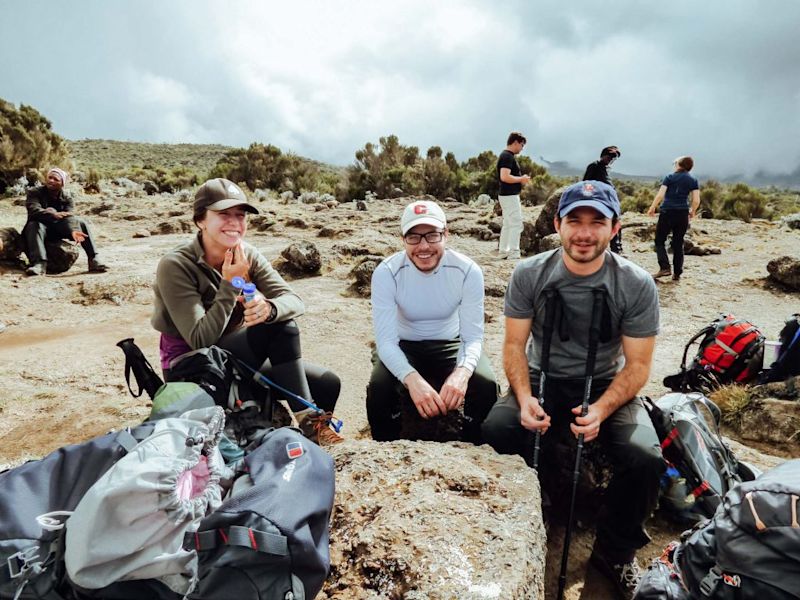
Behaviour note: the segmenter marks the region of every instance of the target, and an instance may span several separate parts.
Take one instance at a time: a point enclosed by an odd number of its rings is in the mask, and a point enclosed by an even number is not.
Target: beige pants
[[[499,242],[499,253],[505,253],[518,254],[520,250],[520,238],[523,227],[522,215],[520,199],[520,195],[498,196],[503,214],[503,219]]]

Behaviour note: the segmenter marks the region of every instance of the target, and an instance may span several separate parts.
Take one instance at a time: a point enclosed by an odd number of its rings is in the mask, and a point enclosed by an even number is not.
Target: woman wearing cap
[[[674,281],[679,281],[683,270],[684,255],[683,250],[684,237],[688,229],[690,220],[694,217],[700,202],[699,185],[697,180],[690,172],[694,164],[692,157],[682,156],[673,161],[674,171],[665,177],[647,213],[650,216],[654,216],[657,208],[661,205],[655,238],[655,246],[660,270],[652,276],[656,278],[671,276]],[[665,245],[668,234],[672,234],[673,270],[670,269],[670,264]]]
[[[161,334],[160,346],[161,364],[168,382],[170,362],[193,349],[216,345],[231,352],[244,362],[258,369],[267,362],[270,379],[303,398],[313,401],[326,412],[333,411],[340,389],[340,379],[331,372],[302,361],[298,326],[293,319],[304,313],[304,304],[260,252],[244,241],[247,230],[247,213],[258,213],[240,188],[227,179],[217,178],[205,182],[195,193],[193,219],[199,231],[192,240],[165,255],[159,262],[156,275],[154,313],[150,322]],[[304,433],[320,443],[333,443],[342,439],[327,426],[328,419],[307,408],[297,400],[289,398],[289,403]],[[255,298],[245,303],[232,283],[237,276],[255,284],[257,288]]]

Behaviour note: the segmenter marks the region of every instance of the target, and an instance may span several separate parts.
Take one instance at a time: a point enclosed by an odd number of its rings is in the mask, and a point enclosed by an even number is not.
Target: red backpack
[[[731,383],[749,383],[755,379],[761,369],[765,337],[757,326],[750,322],[727,314],[719,317],[692,337],[685,347],[681,364],[681,373],[664,378],[663,384],[674,391],[684,391],[693,390],[707,393],[720,386]],[[689,348],[702,337],[697,353],[687,369],[686,362]]]

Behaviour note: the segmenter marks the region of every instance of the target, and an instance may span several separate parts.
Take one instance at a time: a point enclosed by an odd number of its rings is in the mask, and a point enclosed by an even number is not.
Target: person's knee
[[[498,452],[502,454],[511,454],[519,452],[516,441],[520,434],[521,426],[518,412],[512,408],[498,403],[491,410],[482,424],[481,429],[484,441],[490,445]]]
[[[659,480],[665,469],[665,463],[660,449],[657,445],[648,446],[635,444],[631,444],[627,449],[625,453],[627,468],[638,473],[644,478],[652,480]]]

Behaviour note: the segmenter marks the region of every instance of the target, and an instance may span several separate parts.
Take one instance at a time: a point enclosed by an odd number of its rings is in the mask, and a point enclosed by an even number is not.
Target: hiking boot
[[[344,439],[332,429],[329,423],[332,416],[332,412],[319,413],[311,411],[300,416],[298,422],[298,426],[305,437],[316,443],[321,447],[328,446],[344,441]]]
[[[667,268],[665,269],[660,269],[657,273],[653,274],[653,277],[657,279],[661,277],[666,277],[671,275],[671,269]]]
[[[678,282],[676,281],[680,281],[681,275],[679,274],[673,274],[672,276],[672,280]]]
[[[89,272],[99,273],[103,273],[109,270],[107,266],[95,256],[89,260],[88,267]]]
[[[595,548],[592,552],[589,561],[596,569],[613,583],[620,597],[625,600],[631,600],[642,576],[641,570],[635,557],[629,562],[617,563],[608,559],[600,552]]]
[[[510,252],[507,256],[503,257],[508,260],[520,260],[521,258],[521,253],[518,251],[514,252]]]
[[[37,263],[33,264],[27,268],[25,272],[27,276],[33,276],[44,275],[46,272],[46,263],[42,262]]]

